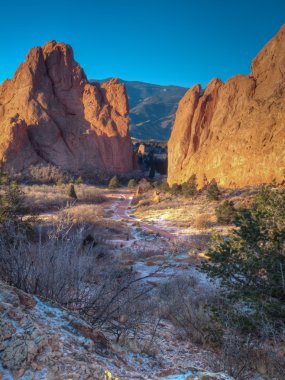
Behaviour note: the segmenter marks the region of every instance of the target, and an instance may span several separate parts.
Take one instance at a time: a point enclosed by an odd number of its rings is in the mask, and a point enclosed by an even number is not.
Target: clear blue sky
[[[285,21],[285,0],[116,0],[25,0],[1,0],[1,10],[0,33],[1,38],[0,81],[12,76],[18,65],[24,60],[29,48],[40,45],[52,39],[69,43],[73,46],[76,59],[84,69],[88,77],[98,79],[114,76],[129,80],[137,80],[161,84],[174,84],[189,87],[198,82],[205,86],[212,78],[217,76],[224,80],[237,73],[249,74],[251,60],[263,46],[279,29]]]

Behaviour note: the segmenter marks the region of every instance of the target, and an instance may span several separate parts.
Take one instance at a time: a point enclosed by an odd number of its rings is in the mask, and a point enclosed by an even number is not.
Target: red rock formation
[[[169,184],[185,182],[194,172],[197,176],[199,186],[202,187],[206,177],[209,182],[214,178],[220,185],[227,187],[234,187],[271,182],[274,178],[280,182],[284,179],[285,159],[285,24],[278,33],[263,49],[253,61],[252,66],[252,72],[249,76],[239,75],[232,77],[224,84],[218,79],[213,79],[203,93],[199,85],[195,86],[188,91],[179,103],[174,126],[168,146],[169,157],[168,176]]]
[[[32,165],[42,163],[50,163],[58,166],[65,170],[78,174],[91,176],[100,172],[115,173],[122,173],[130,171],[134,168],[133,152],[131,140],[128,131],[128,103],[124,85],[120,84],[116,78],[102,85],[89,83],[82,69],[74,60],[72,48],[68,45],[51,41],[41,47],[36,47],[30,50],[24,63],[20,65],[12,80],[6,80],[0,87],[0,161],[4,169],[21,171]]]

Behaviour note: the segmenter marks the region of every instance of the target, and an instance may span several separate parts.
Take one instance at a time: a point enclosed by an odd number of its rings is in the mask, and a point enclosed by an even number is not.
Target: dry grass
[[[71,200],[67,195],[64,186],[48,185],[35,185],[31,186],[22,186],[21,188],[24,193],[24,199],[25,205],[32,213],[41,212],[47,212],[57,210],[61,208],[66,206]]]
[[[101,207],[98,207],[98,205],[94,205],[90,204],[89,205],[83,204],[77,204],[65,210],[65,212],[69,214],[72,218],[74,223],[80,222],[89,223],[95,223],[99,220],[104,217],[104,212]]]
[[[107,201],[107,199],[102,192],[102,191],[95,187],[91,186],[83,185],[79,185],[81,186],[78,186],[76,191],[78,199],[80,202],[87,203],[99,204]]]
[[[185,198],[181,196],[172,196],[168,194],[160,193],[161,203],[156,204],[151,201],[152,193],[149,192],[144,195],[144,201],[139,203],[134,213],[135,216],[145,221],[153,222],[170,223],[178,228],[188,228],[194,225],[197,218],[201,215],[207,215],[208,220],[214,222],[215,214],[215,206],[213,202],[208,202],[204,195],[192,199],[190,198]],[[206,227],[209,228],[210,224]]]
[[[213,218],[211,214],[202,214],[198,216],[197,215],[197,219],[196,217],[193,227],[199,230],[203,230],[208,229],[213,225],[213,221],[212,220]]]
[[[233,201],[236,207],[243,207],[248,206],[251,202],[258,189],[257,187],[247,187],[243,189],[233,189],[222,190],[220,201],[212,201],[208,200],[205,192],[193,198],[187,198],[181,195],[172,195],[168,193],[160,192],[160,203],[155,203],[152,201],[153,195],[153,191],[148,191],[140,195],[140,202],[135,205],[133,215],[141,220],[148,222],[156,223],[162,227],[168,228],[170,226],[174,227],[181,235],[191,235],[199,233],[199,231],[204,230],[211,232],[216,232],[224,234],[228,234],[233,226],[221,226],[217,224],[215,210],[219,204],[223,202],[225,199]]]
[[[68,185],[39,185],[21,186],[22,191],[24,192],[25,204],[32,213],[37,213],[35,212],[43,213],[58,210],[70,204],[74,203],[73,199],[72,199],[67,195]],[[82,203],[95,204],[100,204],[106,201],[106,198],[103,193],[100,189],[93,186],[87,185],[75,185],[75,190],[78,198],[78,202]]]

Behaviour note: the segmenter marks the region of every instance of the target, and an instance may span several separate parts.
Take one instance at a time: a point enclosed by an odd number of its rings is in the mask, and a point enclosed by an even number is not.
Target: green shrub
[[[23,193],[18,185],[15,181],[9,183],[9,179],[7,176],[7,182],[6,180],[0,183],[1,192],[0,199],[0,251],[3,250],[4,252],[8,251],[7,245],[11,245],[15,246],[17,244],[15,242],[17,239],[25,241],[27,238],[31,238],[33,234],[33,230],[31,225],[28,220],[23,221],[22,216],[27,210],[24,205],[24,200]]]
[[[236,209],[235,209],[232,201],[228,201],[226,200],[216,208],[215,213],[216,213],[217,221],[222,224],[232,224],[234,220],[236,213]]]
[[[64,181],[62,179],[58,179],[56,183],[57,186],[61,186],[64,185]]]
[[[131,189],[136,187],[137,185],[137,181],[134,179],[130,179],[128,183],[128,188],[130,188]]]
[[[222,236],[216,236],[206,255],[211,259],[202,265],[202,269],[211,277],[219,279],[221,283],[228,291],[228,297],[234,311],[241,315],[241,318],[236,318],[241,326],[241,320],[259,330],[261,324],[267,321],[274,321],[275,328],[285,324],[285,286],[284,282],[285,264],[285,190],[280,191],[267,188],[261,190],[256,197],[254,202],[249,209],[241,209],[237,211],[234,223],[236,227],[227,240]],[[241,304],[247,307],[240,308]]]
[[[83,183],[82,177],[81,176],[79,177],[75,180],[75,184],[79,185]]]
[[[71,184],[68,189],[68,193],[67,193],[69,197],[73,198],[73,199],[77,200],[77,195],[75,189],[74,184]]]
[[[173,195],[179,195],[181,192],[181,185],[179,185],[175,183],[176,184],[174,184],[170,187],[169,192]]]
[[[9,181],[8,175],[5,173],[1,171],[0,174],[0,185],[7,185]]]
[[[23,202],[23,193],[16,181],[13,181],[7,184],[9,185],[4,185],[3,192],[0,199],[0,220],[13,219],[17,215],[21,215],[26,211]]]
[[[152,165],[149,171],[149,178],[151,178],[151,179],[155,177],[155,167],[153,166]]]
[[[221,194],[221,193],[216,182],[212,182],[207,188],[206,193],[208,199],[211,200],[218,200]]]
[[[181,189],[184,196],[188,197],[192,197],[196,195],[197,193],[197,179],[195,174],[192,174],[188,181],[182,184]]]
[[[167,182],[168,181],[164,181],[160,183],[156,182],[155,184],[155,188],[157,188],[162,191],[165,192],[169,192],[170,190],[170,188]]]
[[[111,178],[108,185],[109,188],[112,189],[118,188],[120,184],[119,180],[117,176],[115,176]]]

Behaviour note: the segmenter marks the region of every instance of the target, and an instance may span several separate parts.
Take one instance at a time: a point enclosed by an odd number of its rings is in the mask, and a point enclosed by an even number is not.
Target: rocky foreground
[[[86,322],[59,307],[40,300],[17,289],[0,282],[0,379],[6,380],[16,379],[27,380],[86,379],[102,380],[129,379],[176,379],[225,380],[230,378],[222,374],[214,374],[185,367],[183,373],[179,372],[179,366],[175,367],[175,362],[168,367],[159,367],[146,355],[120,351],[100,332],[91,328]]]
[[[220,185],[227,187],[239,187],[269,182],[275,179],[280,182],[284,179],[285,157],[285,24],[278,33],[261,51],[252,63],[252,71],[250,75],[236,75],[224,83],[219,79],[213,79],[203,92],[201,85],[196,85],[188,91],[179,103],[175,122],[169,143],[169,154],[168,181],[170,185],[187,181],[192,174],[196,174],[200,188],[214,178]]]
[[[102,172],[107,173],[123,173],[132,171],[134,167],[133,151],[128,129],[128,103],[125,88],[115,78],[102,85],[89,83],[83,70],[74,59],[72,49],[69,45],[52,41],[47,43],[42,47],[36,47],[30,50],[24,63],[20,65],[13,78],[4,82],[0,87],[0,162],[4,170],[22,171],[33,165],[50,163],[75,174],[93,177]]]

